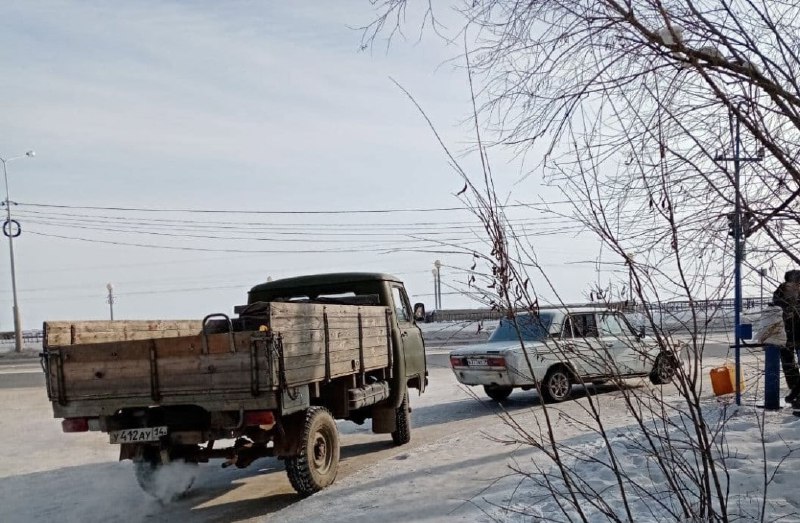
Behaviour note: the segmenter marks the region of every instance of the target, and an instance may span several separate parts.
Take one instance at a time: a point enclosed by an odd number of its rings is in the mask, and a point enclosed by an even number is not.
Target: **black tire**
[[[337,474],[340,454],[339,437],[335,422],[329,411],[323,407],[310,407],[306,412],[301,445],[298,455],[285,460],[287,474],[291,484],[298,493],[304,496],[308,496],[319,491],[333,483]]]
[[[141,489],[146,493],[164,503],[171,502],[185,497],[193,485],[197,474],[197,470],[185,470],[181,471],[177,469],[165,470],[168,465],[162,462],[160,449],[156,446],[144,446],[141,455],[134,460],[134,470],[136,479]],[[171,459],[170,463],[179,464],[182,468],[187,466],[196,468],[198,464],[192,461],[188,461],[182,458]],[[170,450],[170,455],[174,456],[175,452]]]
[[[651,383],[658,385],[669,384],[672,380],[676,371],[676,362],[673,356],[662,352],[656,359],[652,370],[649,376]]]
[[[390,434],[395,445],[403,445],[409,443],[411,439],[411,425],[408,393],[406,389],[402,405],[396,409],[395,419],[396,417],[396,430]]]
[[[557,366],[550,369],[540,385],[542,398],[546,401],[555,403],[567,400],[571,396],[572,378],[572,374],[568,369],[562,366]]]
[[[513,387],[509,386],[488,386],[486,385],[483,387],[485,392],[492,400],[497,401],[502,401],[509,397],[513,390]]]

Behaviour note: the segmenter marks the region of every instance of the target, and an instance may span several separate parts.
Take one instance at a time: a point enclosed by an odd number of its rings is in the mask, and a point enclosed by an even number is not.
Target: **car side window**
[[[574,337],[578,338],[589,337],[598,337],[598,331],[595,316],[592,312],[588,314],[575,314],[570,316],[573,329]]]
[[[401,287],[393,286],[392,291],[393,301],[395,313],[398,321],[410,322],[411,320],[410,308],[409,307],[403,291]]]
[[[623,336],[624,332],[623,326],[621,325],[618,316],[612,313],[605,313],[601,315],[601,319],[599,327],[600,335],[604,337],[613,337],[618,338]]]

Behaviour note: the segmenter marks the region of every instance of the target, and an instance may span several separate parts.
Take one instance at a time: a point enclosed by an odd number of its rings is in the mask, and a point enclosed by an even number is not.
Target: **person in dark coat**
[[[781,308],[786,336],[786,344],[781,349],[781,360],[785,378],[790,391],[785,401],[800,404],[800,373],[796,358],[797,351],[800,347],[800,270],[792,270],[785,273],[785,281],[779,285],[773,295],[773,303]]]

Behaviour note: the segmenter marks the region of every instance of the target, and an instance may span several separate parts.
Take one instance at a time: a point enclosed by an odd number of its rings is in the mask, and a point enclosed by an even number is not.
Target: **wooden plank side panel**
[[[292,387],[323,380],[325,379],[325,370],[324,365],[311,365],[313,366],[304,367],[285,372],[288,386]],[[331,377],[334,378],[356,373],[349,362],[341,362],[331,367]],[[369,371],[386,367],[386,359],[382,357],[377,357],[365,361],[365,368]],[[354,365],[358,366],[357,360]]]
[[[284,369],[291,370],[316,365],[321,365],[324,370],[325,358],[324,352],[315,354],[285,356]],[[354,349],[339,351],[330,353],[330,361],[332,366],[344,362],[349,363],[354,361],[356,366],[353,372],[358,372],[359,354],[359,350],[355,347]],[[388,366],[388,355],[385,346],[374,345],[374,346],[364,348],[364,358],[372,360],[383,358],[383,366]]]
[[[180,357],[159,359],[158,364],[159,393],[163,396],[193,392],[206,392],[210,391],[223,392],[250,390],[252,378],[250,364],[250,355],[245,353],[231,354],[202,355],[195,358]],[[69,399],[75,399],[85,397],[124,397],[128,395],[151,394],[151,372],[149,360],[128,360],[124,362],[110,363],[96,362],[65,365],[64,371],[65,381],[68,385],[66,392]],[[276,380],[268,374],[270,367],[266,357],[263,353],[258,356],[259,389],[264,391],[277,389]]]
[[[270,328],[273,332],[282,333],[311,330],[324,330],[324,320],[322,315],[310,317],[274,317],[270,319]],[[357,328],[358,324],[357,315],[349,318],[329,318],[328,325],[329,329],[338,329]],[[362,327],[365,329],[385,327],[386,323],[385,317],[368,317],[362,319]]]
[[[201,329],[201,321],[195,320],[144,320],[136,321],[122,320],[120,321],[47,322],[44,323],[45,337],[45,347],[79,344],[107,342],[149,338],[172,337],[179,335],[193,335],[199,333]]]
[[[325,336],[324,328],[318,329],[308,329],[292,331],[284,331],[278,332],[284,345],[310,343],[315,343],[324,342]],[[329,328],[329,337],[331,341],[348,340],[358,344],[359,336],[357,327],[352,328]],[[383,338],[385,343],[387,329],[384,327],[376,327],[374,328],[362,328],[362,335],[364,339]]]
[[[354,317],[361,313],[363,317],[383,317],[387,307],[378,306],[341,305],[329,304],[300,303],[284,302],[271,302],[269,309],[270,318],[281,317],[321,317],[324,312],[328,314],[329,319],[333,319],[339,317]]]
[[[325,354],[325,345],[324,341],[315,341],[313,342],[283,343],[283,351],[285,357],[319,354]],[[332,354],[336,352],[343,351],[357,350],[359,345],[358,338],[346,340],[331,340],[329,343],[329,352]],[[364,347],[387,347],[386,336],[365,337],[363,343]],[[383,350],[388,351],[388,349]]]
[[[202,353],[203,337],[199,335],[173,338],[152,338],[141,340],[122,341],[63,346],[56,349],[61,352],[65,362],[104,362],[134,360],[149,360],[151,347],[155,347],[157,358],[182,357],[190,358],[198,356]],[[208,353],[213,354],[230,353],[230,339],[228,333],[214,334],[208,336]],[[250,332],[239,332],[234,334],[234,343],[236,351],[248,354],[254,333]]]

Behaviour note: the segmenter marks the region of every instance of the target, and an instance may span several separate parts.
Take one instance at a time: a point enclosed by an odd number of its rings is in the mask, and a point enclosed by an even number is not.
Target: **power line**
[[[370,249],[366,248],[352,249],[345,248],[325,249],[270,250],[229,249],[149,244],[96,239],[45,233],[34,231],[27,231],[33,235],[54,238],[112,245],[187,251],[245,253],[282,254],[301,254],[364,253],[368,252],[379,253],[406,252],[414,252],[436,254],[462,254],[470,251],[464,250],[434,250],[416,246],[408,247],[390,247]]]
[[[432,208],[410,208],[376,209],[323,210],[301,210],[278,211],[274,210],[262,211],[253,211],[225,209],[198,209],[176,208],[127,207],[115,206],[108,207],[102,206],[89,206],[19,202],[20,206],[66,209],[97,210],[135,212],[160,212],[183,213],[220,214],[269,215],[328,215],[351,214],[375,214],[437,212],[466,211],[470,210],[467,206]],[[496,208],[515,208],[532,207],[560,203],[574,203],[566,201],[564,202],[533,203],[521,203],[497,205]]]

